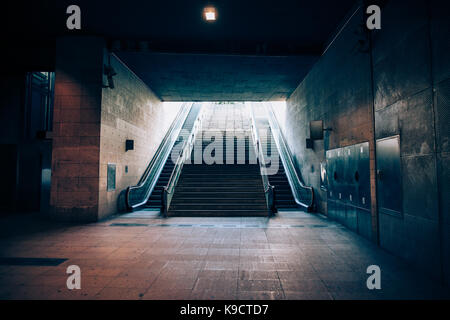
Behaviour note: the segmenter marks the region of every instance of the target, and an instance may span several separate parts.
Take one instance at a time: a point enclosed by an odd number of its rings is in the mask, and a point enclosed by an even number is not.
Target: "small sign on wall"
[[[134,140],[127,139],[126,141],[125,148],[126,150],[124,151],[134,150]]]
[[[107,168],[107,191],[114,191],[116,188],[116,164],[110,163],[108,163]]]

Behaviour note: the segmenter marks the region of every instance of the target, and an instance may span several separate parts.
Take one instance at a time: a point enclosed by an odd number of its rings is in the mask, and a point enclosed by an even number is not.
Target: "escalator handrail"
[[[167,131],[165,136],[140,179],[137,185],[128,187],[126,191],[126,205],[129,210],[134,209],[143,205],[147,202],[155,186],[164,166],[166,161],[184,123],[192,107],[193,103],[183,103],[179,111],[171,125]],[[130,202],[130,194],[135,190],[143,189],[147,185],[147,181],[152,177],[153,178],[149,187],[145,190],[144,195],[138,203],[132,204]]]
[[[267,194],[271,193],[272,198],[275,186],[271,185],[267,175],[266,164],[264,154],[261,149],[260,139],[257,127],[252,103],[249,107],[250,108],[251,118],[252,123],[251,126],[252,130],[251,130],[253,137],[253,143],[255,151],[259,160],[258,161],[264,189],[264,193]],[[271,204],[268,197],[266,197],[266,202],[269,212],[272,210],[273,212],[273,204]]]
[[[302,206],[310,210],[313,209],[314,201],[314,189],[310,186],[306,186],[299,177],[296,170],[293,162],[291,153],[285,142],[285,140],[280,128],[277,120],[273,111],[271,103],[264,103],[266,108],[270,127],[277,147],[282,161],[284,165],[287,178],[293,192],[294,197],[295,201],[298,205]],[[299,194],[300,192],[299,188],[305,190],[309,195],[308,199],[302,199]]]
[[[177,171],[177,165],[175,165],[175,169],[173,170],[171,175],[166,186],[167,192],[172,193],[175,185],[175,180],[174,178],[177,173],[176,171],[180,172],[184,163],[189,156],[191,151],[194,144],[195,138],[201,126],[202,120],[202,112],[200,111],[199,115],[195,121],[191,132],[188,140],[184,142],[182,149],[183,156],[180,156],[177,161],[180,166]]]
[[[180,152],[180,156],[178,158],[167,183],[163,188],[162,201],[162,212],[165,216],[171,203],[167,203],[167,195],[172,195],[176,186],[185,162],[190,156],[198,133],[201,132],[202,125],[204,113],[203,110],[205,110],[204,106],[201,106],[199,112],[191,130],[188,140],[184,142]]]

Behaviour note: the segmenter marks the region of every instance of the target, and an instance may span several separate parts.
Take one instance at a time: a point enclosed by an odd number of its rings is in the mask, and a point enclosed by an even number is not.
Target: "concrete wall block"
[[[67,162],[61,160],[56,163],[56,164],[54,168],[53,177],[57,178],[58,188],[59,190],[59,184],[60,186],[62,180],[63,182],[64,183],[69,181],[63,179],[65,178],[69,179],[74,178],[78,178],[78,173],[80,169],[80,167],[79,163]]]
[[[433,155],[428,155],[424,156],[418,156],[402,157],[402,168],[403,208],[404,214],[438,222],[438,190],[436,172],[435,160]]]
[[[58,207],[51,207],[51,210],[48,216],[52,219],[60,221],[75,222],[94,222],[98,220],[98,208],[96,205],[92,206],[84,206],[80,207],[66,206],[59,205]]]
[[[450,226],[446,225],[445,225],[443,229],[443,240],[442,238],[443,243],[442,247],[443,259],[442,267],[444,274],[444,280],[447,286],[450,286]]]
[[[59,79],[59,72],[56,72],[55,77],[55,85],[54,92],[55,96],[81,96],[83,91],[82,85],[80,83],[76,82],[60,82]]]
[[[420,41],[419,38],[411,39],[411,35],[415,35],[420,31],[418,30],[427,26],[428,22],[428,7],[427,0],[418,0],[414,1],[406,0],[396,0],[388,3],[382,11],[382,29],[378,31],[374,32],[373,45],[374,43],[374,60],[375,64],[379,63],[383,59],[392,54],[392,51],[397,50],[396,47],[398,43],[406,40],[414,43]]]
[[[119,194],[129,186],[136,184],[153,156],[181,105],[167,109],[150,89],[119,60],[111,55],[111,63],[117,74],[114,78],[115,84],[115,89],[103,89],[102,96],[102,104],[100,116],[101,122],[100,132],[99,207],[99,216],[104,217],[117,212],[117,201]],[[107,163],[116,163],[116,190],[107,192]],[[134,140],[135,150],[125,152],[125,142],[128,138]],[[128,173],[125,172],[125,166],[128,166]]]
[[[357,232],[358,230],[358,214],[356,208],[350,206],[346,206],[346,211],[345,224],[350,230]]]
[[[375,104],[377,110],[381,109],[409,96],[413,95],[431,86],[431,63],[429,47],[428,27],[426,25],[415,32],[408,33],[408,36],[404,39],[400,40],[384,58],[375,63],[374,68]],[[382,32],[388,33],[390,29],[382,29]],[[380,43],[384,51],[387,48]],[[373,60],[378,60],[375,56]],[[376,50],[374,48],[374,57]]]
[[[99,137],[100,135],[100,128],[99,123],[80,123],[79,126],[79,136],[82,137]]]
[[[58,118],[56,119],[62,123],[79,123],[80,121],[80,109],[71,109],[63,107],[62,107],[60,111],[59,110]]]
[[[386,108],[381,109],[375,112],[375,120],[376,134],[375,132],[376,139],[380,139],[400,134],[400,119],[399,121],[400,114],[400,110],[404,102],[403,100],[390,106]]]
[[[101,106],[101,94],[104,40],[94,37],[79,36],[58,38],[56,46],[55,97],[55,109],[53,120],[54,133],[52,158],[51,216],[57,220],[78,221],[95,221],[98,217],[98,172],[100,151],[99,147],[100,139],[100,123],[99,118]]]
[[[75,136],[65,137],[58,136],[53,139],[53,148],[55,149],[67,147],[79,147],[80,145],[80,137]]]
[[[448,43],[448,36],[450,33],[450,21],[448,18],[448,1],[442,0],[430,0],[431,14],[431,35],[432,49],[433,71],[434,83],[438,83],[450,78],[450,59],[448,58],[450,55],[450,46]]]
[[[401,135],[401,150],[403,154],[413,155],[420,155],[429,154],[433,152],[435,148],[434,139],[435,138],[434,131],[432,104],[432,89],[428,89],[424,91],[408,98],[404,105],[404,109],[400,111],[400,118],[399,116]]]
[[[434,141],[432,94],[431,88],[430,88],[402,100],[401,100],[386,108],[376,111],[375,117],[376,125],[376,137],[378,139],[395,135],[400,135],[401,141],[401,151],[403,155],[422,155],[431,154],[435,148]]]
[[[84,146],[79,148],[78,159],[79,163],[87,164],[91,164],[99,161],[100,146]]]
[[[79,95],[57,95],[59,96],[55,96],[55,107],[57,107],[63,109],[76,109],[80,108],[81,104],[81,96]]]
[[[379,236],[380,246],[385,249],[394,254],[401,257],[406,258],[404,254],[408,245],[406,238],[406,234],[404,221],[402,218],[381,213],[379,215]]]
[[[442,223],[448,227],[450,224],[450,153],[443,153],[438,156],[438,163],[439,173],[438,173],[440,193],[440,199]]]
[[[58,192],[76,192],[77,190],[79,181],[78,176],[74,175],[71,176],[73,177],[65,176],[61,177],[57,180],[57,184]],[[74,166],[78,167],[78,165],[71,165]]]
[[[433,278],[437,280],[441,280],[441,270],[439,226],[437,222],[415,216],[405,215],[404,219],[406,239],[405,240],[406,246],[403,254],[405,259],[412,261],[414,265],[428,273]]]
[[[450,152],[450,91],[450,78],[440,83],[436,86],[435,101],[436,118],[437,146],[437,152]]]
[[[68,146],[64,147],[53,148],[52,155],[53,161],[52,161],[54,165],[52,165],[52,175],[56,172],[57,168],[55,165],[60,162],[66,162],[79,163],[79,147],[66,147]]]
[[[372,223],[371,218],[372,220],[371,213],[368,211],[363,210],[359,209],[356,209],[357,213],[358,234],[359,234],[367,239],[371,240],[372,238]]]
[[[54,133],[55,137],[75,137],[79,136],[80,129],[80,125],[79,123],[75,123],[69,122],[68,123],[64,122],[59,122],[62,120],[58,119],[54,119],[58,121],[54,123]]]

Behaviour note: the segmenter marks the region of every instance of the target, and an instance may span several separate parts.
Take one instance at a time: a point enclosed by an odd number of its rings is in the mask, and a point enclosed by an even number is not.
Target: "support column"
[[[55,219],[69,221],[96,221],[98,217],[99,189],[100,131],[102,88],[103,53],[105,44],[103,39],[95,37],[80,37],[65,37],[57,40],[56,49],[55,80],[55,97],[53,127],[52,180],[50,206],[50,216]]]

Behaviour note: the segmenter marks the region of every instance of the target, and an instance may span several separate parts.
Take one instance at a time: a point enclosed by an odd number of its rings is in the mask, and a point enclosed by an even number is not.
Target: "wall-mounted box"
[[[127,138],[125,146],[126,151],[133,150],[134,150],[134,140],[128,140]]]

